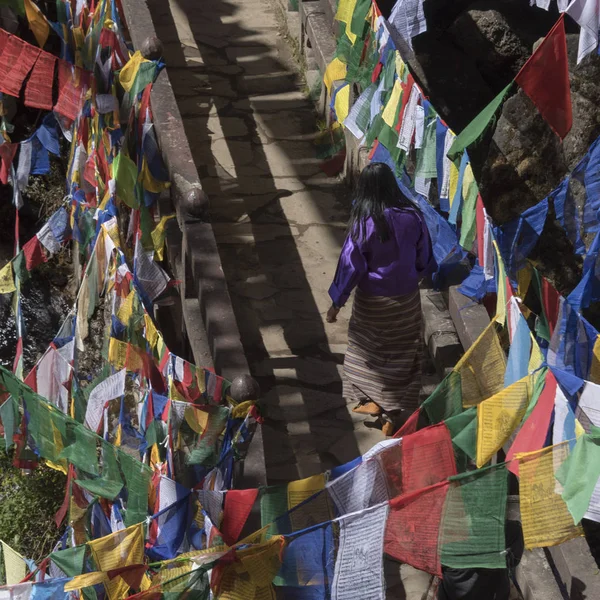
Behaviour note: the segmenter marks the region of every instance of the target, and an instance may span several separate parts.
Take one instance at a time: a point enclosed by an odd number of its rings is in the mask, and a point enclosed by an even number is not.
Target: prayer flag
[[[477,437],[477,468],[483,467],[503,445],[523,419],[526,411],[530,395],[530,388],[531,382],[527,376],[502,390],[490,398],[479,403],[477,407],[478,420]]]
[[[238,541],[241,533],[259,493],[259,489],[250,489],[246,490],[230,490],[226,492],[225,497],[223,520],[221,530],[225,543],[231,546]]]
[[[54,108],[55,111],[72,121],[76,119],[81,109],[83,94],[88,85],[89,73],[85,72],[77,66],[73,66],[61,59],[58,59],[58,64],[59,94],[57,103]]]
[[[0,169],[0,183],[7,185],[11,166],[19,144],[5,142],[0,145],[0,158],[1,162]]]
[[[144,524],[140,523],[109,535],[89,542],[87,542],[97,567],[102,571],[108,571],[132,565],[144,563]],[[105,584],[108,596],[112,600],[117,600],[126,596],[130,585],[121,578],[116,578]]]
[[[600,478],[600,429],[593,433],[580,436],[575,445],[574,449],[556,473],[556,478],[563,485],[562,496],[575,523],[579,524],[584,517],[588,517],[588,509],[592,507],[592,517],[599,512],[600,490],[599,486]],[[598,521],[598,515],[593,519]]]
[[[448,153],[448,157],[454,162],[461,156],[462,152],[472,144],[479,140],[493,121],[497,112],[502,105],[513,84],[512,81],[495,97],[455,139]]]
[[[385,584],[383,568],[383,561],[384,539],[389,506],[387,502],[368,509],[340,518],[339,523],[340,528],[338,553],[336,559],[331,594],[332,600],[354,600],[358,598],[368,598],[374,600],[385,600]],[[357,556],[361,567],[358,569]],[[366,568],[364,561],[368,561]]]
[[[514,440],[507,455],[506,459],[509,465],[509,470],[518,476],[519,473],[519,462],[512,459],[518,454],[532,452],[541,449],[544,445],[547,436],[554,407],[557,388],[557,384],[556,379],[551,371],[547,370],[545,376],[545,383],[542,391],[532,411],[525,421]]]
[[[530,98],[537,107],[540,113],[552,129],[562,140],[570,130],[572,125],[572,113],[565,28],[563,14],[516,76],[515,81]]]
[[[450,482],[444,481],[393,499],[390,503],[390,508],[385,531],[384,552],[395,559],[432,574],[441,576],[441,568],[439,552],[439,533],[443,510]]]
[[[442,565],[457,569],[482,568],[506,568],[505,524],[508,486],[508,472],[505,464],[503,464],[462,474],[450,479],[450,485],[446,498],[440,533],[441,561]]]
[[[567,441],[541,450],[515,456],[519,461],[520,505],[524,539],[526,549],[553,546],[583,534],[581,528],[576,525],[561,494],[561,490],[555,477],[556,472],[566,460],[569,453],[569,445]]]
[[[4,541],[0,540],[4,564],[6,583],[8,585],[18,584],[27,575],[27,565],[25,559],[8,545]]]
[[[40,53],[40,49],[26,43],[16,36],[10,36],[6,45],[0,57],[0,91],[7,94],[18,97],[20,93],[22,85],[25,79],[34,65]]]
[[[53,87],[55,67],[57,59],[52,55],[45,52],[41,52],[34,65],[25,88],[24,101],[25,105],[34,108],[38,108],[46,110],[52,110],[53,104],[52,88]]]
[[[0,271],[0,294],[5,294],[15,292],[16,290],[13,273],[12,262],[8,262]]]
[[[49,35],[50,26],[46,17],[32,0],[23,0],[26,16],[31,30],[34,34],[40,48],[43,48]]]
[[[577,65],[581,62],[585,56],[594,51],[598,46],[598,36],[600,28],[600,6],[597,0],[573,0],[566,9],[566,13],[576,21],[580,26],[579,43],[577,61]]]
[[[38,237],[34,236],[23,246],[22,250],[25,257],[25,267],[30,271],[40,264],[48,260]]]

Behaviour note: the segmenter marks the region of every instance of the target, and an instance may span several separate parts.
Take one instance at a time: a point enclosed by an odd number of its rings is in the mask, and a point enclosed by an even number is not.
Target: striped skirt
[[[358,290],[355,295],[348,335],[348,348],[344,362],[343,394],[347,401],[367,402],[374,401],[386,412],[401,410],[412,412],[417,408],[421,386],[422,322],[420,295],[418,288],[414,293],[395,297],[369,296]]]

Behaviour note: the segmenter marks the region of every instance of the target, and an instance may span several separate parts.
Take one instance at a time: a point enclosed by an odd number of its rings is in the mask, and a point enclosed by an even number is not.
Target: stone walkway
[[[309,476],[356,457],[384,437],[378,429],[364,425],[372,420],[352,414],[341,397],[341,372],[350,307],[344,308],[336,325],[326,325],[324,318],[330,303],[327,291],[334,273],[348,214],[348,191],[335,179],[328,179],[320,170],[313,143],[318,127],[315,111],[295,67],[294,57],[281,31],[272,0],[149,0],[158,35],[164,43],[168,70],[203,187],[211,199],[214,228],[240,331],[252,372],[261,385],[268,412],[264,435],[269,483]]]

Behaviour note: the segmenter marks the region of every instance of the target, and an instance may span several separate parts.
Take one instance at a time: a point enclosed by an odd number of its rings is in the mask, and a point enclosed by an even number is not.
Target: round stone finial
[[[260,387],[257,381],[248,374],[244,374],[238,376],[233,380],[229,391],[231,396],[235,402],[240,403],[246,401],[258,401],[260,394]]]
[[[159,38],[155,36],[148,36],[144,41],[141,46],[140,50],[144,58],[148,60],[158,60],[162,57],[163,53],[163,45]]]
[[[201,188],[193,187],[185,196],[185,207],[187,215],[193,218],[203,219],[206,215],[208,204],[208,198]]]

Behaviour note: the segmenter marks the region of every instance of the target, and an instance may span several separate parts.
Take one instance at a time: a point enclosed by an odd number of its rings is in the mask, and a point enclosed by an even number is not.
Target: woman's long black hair
[[[368,219],[372,217],[378,238],[383,242],[387,241],[390,237],[390,227],[384,213],[386,208],[410,208],[418,210],[416,206],[404,196],[399,188],[394,174],[387,164],[375,162],[366,166],[360,174],[348,225],[348,231],[354,241],[363,241],[366,237],[366,224]]]

